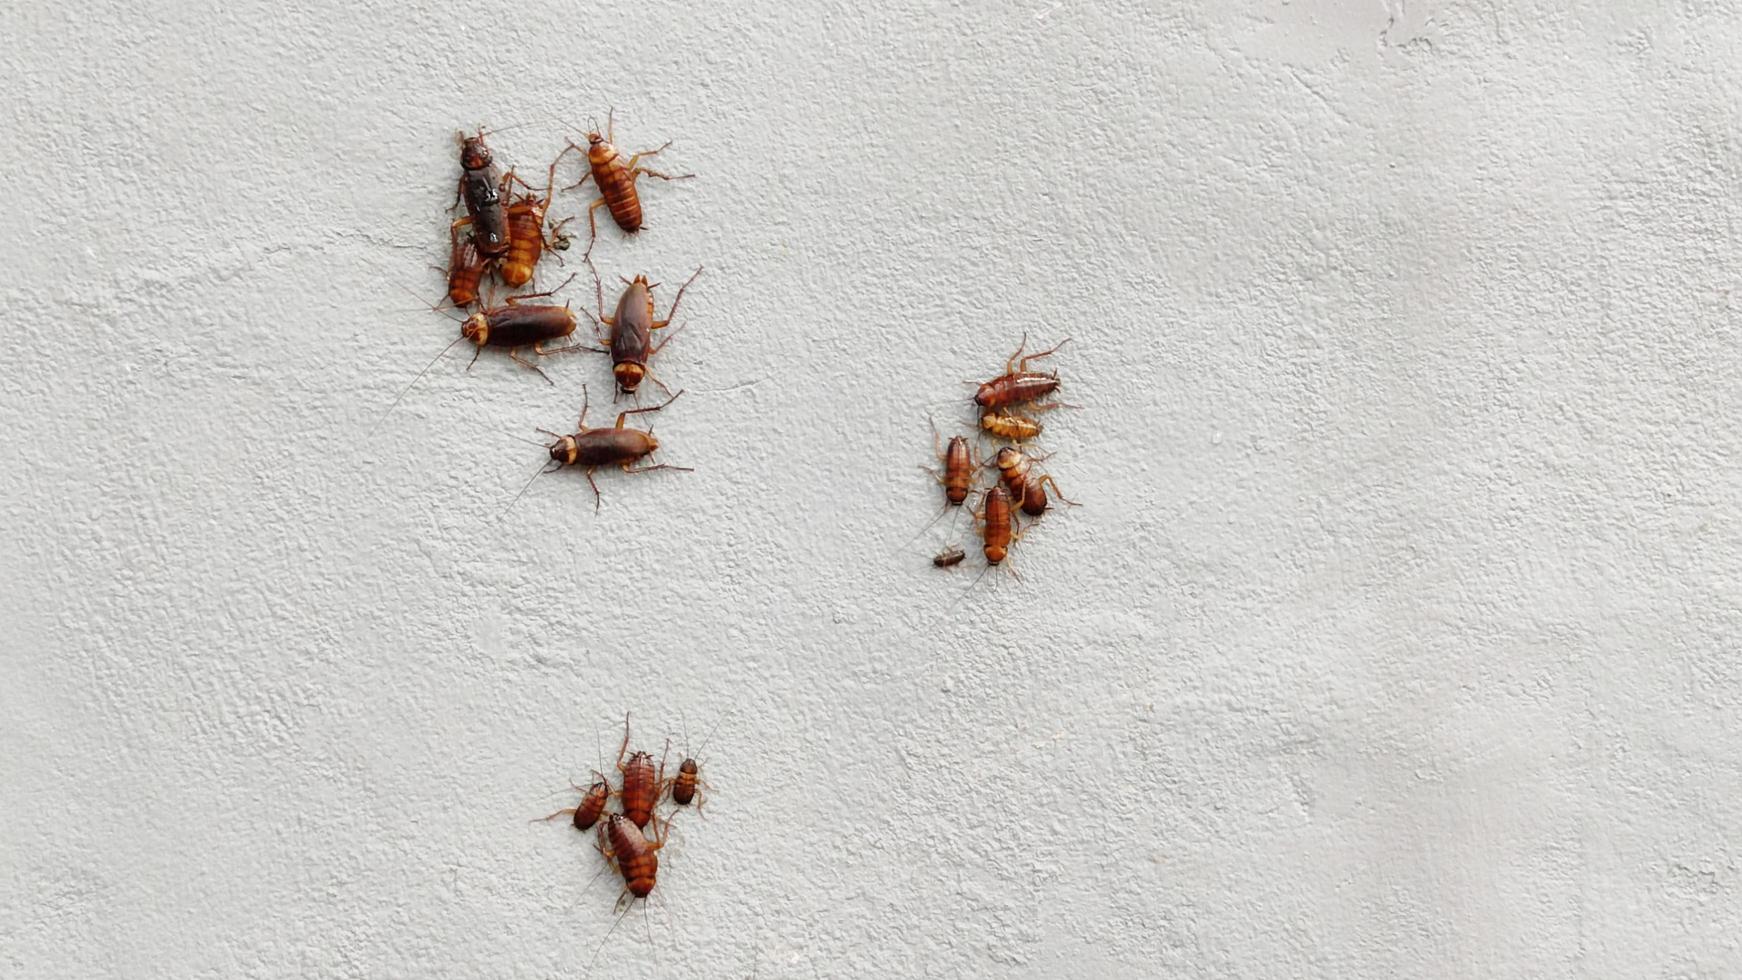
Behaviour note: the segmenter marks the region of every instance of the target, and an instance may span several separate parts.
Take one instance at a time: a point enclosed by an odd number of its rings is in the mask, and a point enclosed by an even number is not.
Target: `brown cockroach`
[[[624,422],[629,415],[662,410],[683,394],[682,389],[660,405],[627,410],[619,414],[613,427],[589,428],[584,425],[589,403],[587,387],[583,384],[583,405],[575,434],[561,435],[542,429],[536,430],[557,440],[547,448],[550,462],[557,464],[556,468],[575,466],[582,468],[595,495],[597,512],[601,497],[592,473],[599,466],[617,465],[627,473],[641,473],[664,469],[691,472],[692,468],[665,464],[634,466],[636,462],[658,450],[659,443],[650,430],[625,429]],[[543,473],[550,471],[547,463],[528,482],[516,499]]]
[[[614,109],[608,116],[607,133],[602,136],[595,127],[587,134],[588,145],[586,150],[589,172],[569,188],[581,187],[590,177],[599,188],[601,196],[588,207],[590,238],[587,252],[589,256],[597,235],[596,210],[602,206],[607,207],[615,223],[626,233],[633,233],[643,227],[643,213],[636,186],[637,179],[644,175],[666,180],[691,179],[695,174],[671,175],[640,166],[640,159],[660,153],[671,145],[671,141],[655,149],[633,154],[625,164],[614,144]],[[569,145],[576,150],[583,149],[571,141]]]
[[[721,722],[717,720],[714,727],[709,731],[700,747],[693,754],[688,751],[687,722],[685,724],[685,756],[681,763],[677,774],[672,780],[670,786],[670,796],[677,805],[686,806],[695,801],[698,812],[702,810],[704,799],[699,796],[699,788],[711,788],[699,775],[699,763],[698,758],[711,740],[712,735]]]
[[[629,901],[599,944],[582,975],[587,974],[602,949],[637,899],[646,899],[656,886],[658,870],[657,852],[662,849],[669,834],[671,818],[667,818],[662,829],[656,821],[651,835],[645,835],[630,819],[620,814],[611,814],[597,828],[597,847],[609,866],[615,866],[625,881],[623,893],[619,895],[618,904],[622,905],[625,895]]]
[[[599,326],[609,327],[609,336],[599,338],[608,345],[604,348],[586,348],[611,355],[618,394],[634,394],[644,378],[650,378],[670,395],[670,390],[648,370],[648,362],[678,331],[666,335],[659,345],[650,348],[652,330],[663,329],[671,322],[689,285],[698,277],[702,269],[698,268],[678,291],[665,319],[656,319],[652,291],[660,283],[650,283],[645,275],[638,274],[633,281],[625,280],[626,286],[616,306],[614,316],[604,315],[602,297],[602,282],[595,271],[597,315],[589,314],[595,321],[595,335]]]
[[[583,797],[576,807],[560,809],[541,820],[547,822],[563,815],[573,815],[573,826],[582,831],[591,829],[603,814],[611,793],[609,785],[602,773],[594,773],[598,777],[587,789],[570,782],[572,788],[583,793]]]
[[[1027,371],[1030,361],[1052,355],[1068,341],[1068,337],[1050,350],[1025,356],[1026,338],[1024,334],[1023,342],[1007,363],[1005,373],[978,386],[973,402],[983,409],[991,409],[1032,402],[1053,392],[1058,388],[1060,381],[1056,374],[1047,374]],[[1038,407],[1055,407],[1050,404]]]
[[[548,297],[572,280],[572,275],[555,289],[539,293],[508,297],[502,306],[485,308],[461,320],[460,335],[435,356],[402,390],[381,418],[390,413],[418,381],[458,343],[470,339],[478,348],[467,368],[468,372],[486,346],[506,347],[510,356],[516,363],[536,371],[549,383],[555,384],[537,365],[522,359],[517,351],[530,345],[536,353],[543,356],[574,349],[569,347],[546,351],[543,346],[545,342],[572,335],[576,322],[573,312],[567,306],[541,305],[522,305],[525,300]]]
[[[637,827],[645,827],[652,817],[664,780],[664,759],[656,772],[649,753],[638,751],[629,757],[626,766],[620,762],[618,767],[622,775],[622,787],[619,794],[623,815]]]
[[[503,283],[514,289],[529,282],[547,244],[544,226],[545,217],[551,200],[556,164],[570,151],[565,148],[551,164],[548,171],[544,194],[541,198],[528,192],[508,206],[506,210],[509,246],[498,264],[497,273]],[[504,178],[504,184],[510,179],[519,180],[511,171]]]
[[[507,252],[510,242],[507,216],[501,193],[509,178],[500,174],[494,164],[492,152],[485,142],[485,133],[481,128],[475,136],[468,136],[461,132],[456,134],[460,144],[460,159],[462,170],[456,193],[456,204],[462,199],[466,206],[471,235],[476,241],[478,250],[487,258],[499,258]]]
[[[994,436],[1019,443],[1033,440],[1039,436],[1043,428],[1040,422],[1023,416],[1005,413],[988,412],[981,415],[980,422],[981,428]]]
[[[1076,503],[1065,498],[1051,475],[1039,475],[1032,464],[1040,459],[1028,456],[1016,448],[1006,447],[1000,449],[994,461],[1000,472],[1000,479],[1014,501],[1018,502],[1022,512],[1031,517],[1039,517],[1048,507],[1046,487],[1050,486],[1054,495],[1073,507]]]
[[[971,488],[975,466],[969,442],[965,437],[959,435],[951,437],[946,448],[939,448],[940,436],[933,421],[934,451],[943,464],[943,474],[936,479],[944,487],[947,507],[959,505],[965,501]]]
[[[481,279],[490,261],[481,253],[471,233],[460,234],[461,226],[471,225],[470,219],[461,218],[453,223],[450,230],[451,245],[450,260],[447,271],[448,299],[456,309],[463,309],[478,301]]]
[[[598,832],[602,850],[607,860],[615,865],[625,880],[625,890],[634,898],[646,898],[656,885],[658,866],[657,851],[664,847],[664,838],[669,831],[670,817],[663,828],[655,821],[651,835],[645,835],[627,814],[610,814]]]
[[[933,567],[946,568],[960,563],[966,558],[966,553],[960,548],[954,545],[950,545],[932,558]]]
[[[982,523],[983,553],[989,565],[998,565],[1007,558],[1009,548],[1013,541],[1012,529],[1014,517],[1011,496],[1003,485],[995,485],[983,493],[981,509],[975,512],[974,517]]]

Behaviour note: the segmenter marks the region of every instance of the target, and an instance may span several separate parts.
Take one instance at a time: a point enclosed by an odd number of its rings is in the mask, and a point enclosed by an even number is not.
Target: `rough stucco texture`
[[[6,7],[4,424],[1,428],[0,974],[13,977],[577,977],[609,928],[614,887],[583,834],[541,823],[631,710],[645,746],[714,724],[707,817],[679,819],[652,905],[616,930],[592,975],[730,977],[1730,977],[1742,975],[1741,513],[1738,250],[1742,9],[1694,0],[1084,2],[519,4],[144,1]],[[599,513],[579,473],[547,475],[507,506],[541,458],[533,428],[569,425],[585,382],[605,397],[603,358],[550,358],[554,387],[492,352],[467,373],[458,349],[380,415],[456,328],[417,303],[440,294],[457,127],[495,124],[500,157],[532,170],[611,106],[625,148],[677,141],[661,160],[697,181],[648,184],[645,234],[602,233],[596,257],[606,277],[645,271],[671,285],[705,265],[657,371],[689,394],[656,420],[665,459],[694,473],[603,474]],[[1051,472],[1080,507],[1050,515],[1014,552],[1020,578],[926,564],[965,522],[934,525],[928,414],[948,433],[969,424],[962,380],[995,371],[1023,333],[1071,342],[1055,361],[1077,410],[1050,416]]]

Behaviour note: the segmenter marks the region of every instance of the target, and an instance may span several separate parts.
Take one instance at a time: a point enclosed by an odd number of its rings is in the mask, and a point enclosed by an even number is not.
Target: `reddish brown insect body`
[[[982,522],[983,553],[989,565],[997,565],[1007,557],[1009,547],[1012,541],[1012,523],[1013,517],[1010,494],[1002,485],[991,487],[983,494],[982,507],[974,516]]]
[[[462,309],[476,302],[479,297],[479,285],[489,260],[483,256],[469,230],[462,236],[460,228],[473,224],[470,218],[462,218],[453,223],[450,230],[451,246],[448,274],[448,299],[455,307]]]
[[[542,819],[547,822],[559,816],[572,814],[574,827],[583,831],[591,829],[600,819],[611,794],[608,783],[602,776],[585,790],[571,783],[572,788],[583,791],[583,798],[576,807],[559,810]]]
[[[1042,424],[1032,419],[1019,415],[988,412],[981,416],[980,424],[983,430],[997,437],[1020,443],[1037,438],[1042,431]]]
[[[602,302],[602,283],[596,276],[597,323],[610,328],[607,350],[613,360],[613,373],[619,393],[634,393],[644,378],[650,378],[669,394],[663,383],[648,370],[648,361],[675,335],[675,331],[650,349],[652,331],[666,327],[674,317],[684,293],[702,271],[699,267],[679,290],[665,319],[656,319],[652,291],[658,284],[648,282],[646,275],[637,275],[621,295],[613,316],[604,316]]]
[[[1032,360],[1050,356],[1067,342],[1068,338],[1049,350],[1024,357],[1022,352],[1026,345],[1026,336],[1023,343],[1008,361],[1005,374],[979,385],[973,401],[985,410],[1035,401],[1056,390],[1060,382],[1056,375],[1028,371],[1027,367]]]
[[[543,198],[526,193],[506,209],[510,243],[498,267],[498,274],[503,283],[511,287],[519,287],[530,281],[546,243],[544,227],[545,216],[550,203],[556,165],[569,150],[565,149],[550,166]],[[511,173],[504,178],[505,185],[509,179],[518,179]]]
[[[617,225],[626,233],[633,233],[643,227],[643,213],[636,186],[637,179],[644,175],[667,180],[684,179],[695,176],[691,174],[673,176],[638,165],[641,159],[661,152],[671,145],[670,141],[655,149],[636,153],[625,162],[614,144],[614,119],[608,115],[607,133],[603,136],[595,130],[588,133],[587,159],[590,172],[572,187],[579,187],[590,177],[598,185],[601,196],[590,205],[587,211],[591,235],[588,256],[596,237],[596,210],[602,206],[606,207]],[[571,143],[570,147],[579,151],[579,146]]]
[[[623,778],[620,798],[624,816],[637,827],[645,827],[652,817],[663,778],[663,765],[656,771],[649,753],[638,751],[631,756],[627,765],[618,765]]]
[[[688,806],[696,796],[699,773],[698,763],[692,758],[686,758],[682,762],[672,785],[671,794],[673,801],[679,805]]]
[[[646,898],[656,886],[658,867],[657,851],[664,847],[663,835],[655,823],[655,836],[649,840],[627,815],[611,814],[600,828],[601,848],[608,860],[615,864],[623,877],[627,891],[636,898]]]
[[[958,505],[965,501],[971,487],[974,468],[967,439],[962,436],[953,436],[944,455],[944,472],[943,481],[947,501],[952,505]]]
[[[995,462],[1000,472],[1000,478],[1013,500],[1019,503],[1022,512],[1031,517],[1037,517],[1044,513],[1048,505],[1046,487],[1050,486],[1055,495],[1069,503],[1059,490],[1056,483],[1050,475],[1038,475],[1033,466],[1034,459],[1014,448],[1004,447],[998,452]]]
[[[618,465],[626,472],[641,473],[662,469],[689,471],[691,468],[661,464],[636,467],[632,464],[658,450],[659,443],[650,430],[646,431],[624,428],[627,416],[663,409],[683,394],[681,390],[661,405],[629,410],[618,414],[615,426],[607,428],[589,428],[584,425],[589,403],[587,389],[583,385],[583,405],[575,434],[560,436],[541,429],[558,440],[548,448],[550,460],[561,466],[578,466],[583,468],[595,495],[597,511],[600,496],[592,471],[599,466]]]
[[[475,137],[459,134],[462,174],[459,179],[457,196],[464,200],[471,223],[471,233],[480,252],[487,258],[497,258],[507,252],[510,243],[506,211],[501,199],[500,187],[505,181],[494,165],[492,153],[484,141],[484,135],[481,130]]]

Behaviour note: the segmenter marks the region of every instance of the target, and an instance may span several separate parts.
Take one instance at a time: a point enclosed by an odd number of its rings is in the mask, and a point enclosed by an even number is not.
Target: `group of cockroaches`
[[[642,380],[653,380],[669,397],[660,405],[623,410],[612,427],[588,428],[585,423],[588,402],[585,384],[577,430],[567,435],[538,430],[556,441],[546,447],[550,460],[532,479],[554,467],[582,467],[599,506],[600,497],[593,470],[614,465],[633,473],[689,467],[645,463],[660,446],[652,431],[624,427],[628,416],[662,410],[684,392],[673,393],[649,369],[648,362],[677,331],[652,345],[652,332],[667,327],[700,268],[679,289],[665,318],[656,318],[653,291],[658,286],[641,273],[626,283],[612,316],[604,312],[602,282],[590,256],[598,238],[596,212],[604,206],[621,231],[634,234],[645,225],[636,181],[643,176],[678,181],[694,174],[672,175],[641,165],[641,161],[665,150],[671,143],[624,158],[613,143],[614,115],[609,115],[605,135],[593,125],[584,148],[571,140],[550,164],[542,193],[511,169],[504,172],[496,164],[482,128],[473,135],[457,134],[461,169],[453,208],[465,204],[466,214],[451,223],[446,297],[455,310],[478,309],[461,320],[460,334],[405,387],[388,411],[456,344],[465,339],[475,344],[474,364],[485,347],[505,348],[512,360],[550,380],[541,368],[519,356],[524,347],[541,356],[580,350],[610,355],[617,397],[637,397]],[[593,180],[600,194],[586,209],[591,237],[583,257],[595,280],[597,313],[586,311],[600,347],[578,342],[547,350],[546,344],[572,337],[577,324],[570,306],[527,302],[550,297],[574,279],[573,274],[555,289],[506,297],[500,304],[480,297],[487,273],[511,290],[527,285],[546,249],[566,252],[572,240],[561,231],[577,214],[546,229],[546,216],[553,200],[557,167],[570,152],[584,152],[587,170],[569,191]]]
[[[978,385],[972,401],[978,414],[978,429],[995,439],[1006,442],[986,465],[978,462],[968,436],[954,435],[944,447],[933,423],[933,450],[943,465],[942,473],[932,471],[944,489],[945,513],[964,504],[975,488],[978,472],[995,467],[997,473],[979,493],[979,507],[971,512],[978,526],[988,570],[1005,562],[1013,545],[1027,532],[1016,515],[1026,515],[1029,528],[1049,509],[1048,488],[1059,501],[1075,506],[1059,490],[1056,481],[1037,466],[1051,455],[1033,455],[1026,447],[1041,435],[1044,425],[1029,413],[1067,406],[1055,398],[1061,383],[1057,374],[1030,370],[1031,363],[1055,354],[1069,338],[1047,350],[1025,355],[1027,336],[1007,361],[1003,373]],[[931,559],[935,567],[946,568],[962,563],[967,554],[954,543]]]
[[[571,816],[573,826],[581,832],[594,831],[596,838],[595,847],[606,863],[602,871],[615,868],[625,881],[617,901],[624,909],[600,943],[601,949],[636,899],[647,899],[656,885],[659,864],[658,851],[664,848],[677,808],[687,808],[693,803],[698,813],[702,810],[708,785],[701,777],[698,757],[712,736],[712,730],[692,754],[686,746],[685,755],[674,777],[664,775],[670,750],[670,740],[656,770],[650,753],[643,751],[628,753],[630,738],[629,717],[625,715],[623,740],[614,767],[620,778],[618,788],[612,789],[608,773],[595,769],[593,782],[585,788],[570,780],[570,788],[583,794],[578,803],[534,820],[548,822],[564,816]],[[657,811],[660,804],[668,799],[674,806],[661,824]],[[616,812],[607,812],[612,798],[620,804]]]

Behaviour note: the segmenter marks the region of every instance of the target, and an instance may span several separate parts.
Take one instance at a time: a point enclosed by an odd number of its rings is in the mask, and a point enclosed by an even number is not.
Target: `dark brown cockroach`
[[[601,135],[595,128],[587,134],[588,144],[586,150],[589,172],[569,188],[580,187],[591,177],[602,194],[587,208],[590,236],[587,252],[589,256],[597,237],[596,210],[602,206],[607,207],[615,223],[626,233],[633,233],[643,227],[643,213],[636,186],[639,176],[649,176],[666,180],[689,179],[695,174],[671,175],[640,166],[640,159],[660,153],[671,145],[671,141],[655,149],[633,154],[625,164],[614,144],[614,111],[609,115],[606,135]],[[579,146],[571,142],[570,147],[580,150]]]
[[[626,286],[616,306],[614,316],[606,316],[603,311],[602,283],[595,270],[597,313],[595,331],[601,326],[609,327],[609,335],[599,338],[606,348],[588,348],[611,355],[618,394],[634,394],[644,378],[650,378],[669,395],[671,391],[648,370],[648,362],[677,332],[666,335],[659,345],[650,348],[652,331],[666,327],[674,317],[685,291],[703,270],[699,267],[678,291],[665,319],[656,319],[652,291],[659,283],[650,283],[645,275],[637,275],[633,281],[625,280]]]
[[[1068,341],[1068,337],[1050,350],[1023,356],[1026,340],[1026,334],[1022,343],[1007,363],[1005,374],[978,385],[973,401],[983,409],[991,409],[1035,401],[1055,391],[1060,383],[1058,375],[1030,372],[1027,368],[1031,361],[1052,355]],[[1055,407],[1051,404],[1038,407]]]
[[[1000,479],[1014,501],[1018,502],[1022,512],[1031,517],[1038,517],[1047,510],[1048,502],[1046,488],[1050,486],[1054,495],[1060,500],[1074,506],[1074,502],[1063,496],[1051,475],[1039,475],[1033,465],[1037,460],[1014,448],[1005,447],[1000,449],[994,461],[1000,472]]]
[[[611,793],[609,785],[602,773],[595,773],[598,778],[588,787],[584,788],[570,781],[572,788],[583,793],[583,797],[576,807],[561,809],[542,819],[545,823],[559,816],[572,815],[574,827],[583,831],[591,829],[603,814]]]
[[[461,227],[471,224],[470,219],[460,219],[452,224],[450,234],[451,242],[450,261],[447,269],[448,299],[456,309],[463,309],[478,301],[481,279],[490,261],[479,250],[473,236],[468,232],[461,235]]]
[[[557,439],[548,447],[549,459],[556,467],[575,466],[582,468],[594,493],[597,511],[601,498],[592,472],[599,466],[616,465],[628,473],[642,473],[663,469],[691,472],[692,468],[665,464],[634,466],[636,462],[658,450],[659,443],[650,430],[625,429],[624,422],[629,415],[662,410],[683,394],[682,389],[661,405],[628,410],[620,413],[613,427],[589,428],[584,424],[589,402],[587,388],[583,384],[583,406],[575,434],[563,435],[540,429],[541,433]],[[550,470],[548,462],[528,482],[516,498],[541,474]]]
[[[950,567],[960,563],[965,559],[966,553],[959,547],[952,544],[932,558],[932,563],[935,567],[942,568]]]
[[[573,275],[555,290],[509,297],[503,306],[485,308],[461,320],[460,335],[435,356],[406,386],[382,415],[382,420],[393,410],[417,382],[458,343],[470,339],[478,348],[467,368],[468,372],[486,346],[507,348],[510,356],[516,363],[536,371],[549,383],[555,384],[539,367],[519,356],[518,349],[529,346],[540,356],[564,352],[573,347],[546,350],[543,343],[572,335],[576,322],[573,312],[566,306],[542,305],[523,305],[526,300],[550,296],[573,279]]]
[[[1009,548],[1014,539],[1012,533],[1013,520],[1012,503],[1009,492],[1001,485],[995,485],[983,493],[981,509],[975,512],[974,517],[982,523],[983,553],[989,565],[998,565],[1007,558]]]
[[[507,348],[511,358],[517,363],[536,371],[549,382],[549,377],[536,365],[522,359],[518,353],[519,349],[530,346],[540,356],[571,349],[546,350],[543,346],[545,342],[571,336],[577,320],[568,306],[540,305],[523,305],[522,301],[534,297],[530,294],[508,298],[503,306],[481,310],[471,316],[462,324],[461,338],[472,341],[477,347],[473,363],[486,346]]]
[[[1019,443],[1031,441],[1039,436],[1043,428],[1040,422],[1023,416],[1004,413],[988,412],[981,415],[980,425],[983,430],[996,437]]]
[[[501,175],[494,164],[492,152],[485,142],[484,133],[481,129],[474,137],[458,133],[462,170],[456,193],[456,203],[463,199],[467,210],[470,236],[476,241],[478,250],[487,258],[499,258],[509,250],[510,242],[507,215],[502,199],[502,188],[509,179]]]

